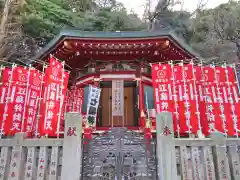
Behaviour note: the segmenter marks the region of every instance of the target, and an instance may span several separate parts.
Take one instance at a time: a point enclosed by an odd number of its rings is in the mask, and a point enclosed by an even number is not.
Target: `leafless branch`
[[[196,9],[193,11],[192,10],[191,16],[197,15],[196,14],[201,12],[207,5],[209,1],[210,0],[198,0]]]

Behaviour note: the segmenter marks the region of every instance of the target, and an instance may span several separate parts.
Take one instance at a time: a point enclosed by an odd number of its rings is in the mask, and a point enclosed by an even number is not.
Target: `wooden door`
[[[102,111],[101,113],[102,115],[101,119],[102,123],[101,121],[102,126],[112,126],[111,118],[112,116],[112,102],[111,97],[112,91],[111,87],[102,87],[101,93],[101,97],[100,101],[101,103],[101,111]]]
[[[133,99],[134,92],[133,94],[134,90],[134,87],[124,87],[124,126],[134,126],[134,101],[133,103],[134,97]]]
[[[134,87],[124,87],[124,117],[120,117],[116,116],[112,117],[112,88],[110,87],[102,87],[101,93],[101,97],[100,101],[101,105],[101,125],[104,127],[111,127],[134,126],[134,97],[133,99],[134,93]]]

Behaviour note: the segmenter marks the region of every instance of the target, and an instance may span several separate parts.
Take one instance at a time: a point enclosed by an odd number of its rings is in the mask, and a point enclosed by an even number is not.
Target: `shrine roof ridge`
[[[44,47],[43,47],[35,57],[36,59],[40,59],[44,57],[50,53],[54,48],[57,44],[66,38],[74,39],[75,38],[83,38],[108,39],[132,39],[136,38],[140,39],[153,38],[168,38],[170,39],[184,50],[194,58],[197,59],[203,59],[200,55],[187,44],[183,39],[178,37],[174,31],[175,30],[153,31],[119,31],[113,32],[107,31],[109,32],[97,31],[84,31],[77,29],[72,28],[68,29],[65,29],[61,30],[59,34]]]

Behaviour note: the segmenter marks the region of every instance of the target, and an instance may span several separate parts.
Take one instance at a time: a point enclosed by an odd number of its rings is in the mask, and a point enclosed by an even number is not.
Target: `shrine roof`
[[[62,31],[48,44],[37,54],[36,59],[40,59],[44,60],[51,54],[62,60],[68,61],[71,66],[76,59],[97,59],[99,60],[104,59],[109,59],[113,60],[120,55],[122,60],[125,54],[125,58],[135,59],[141,56],[151,58],[151,62],[155,62],[173,60],[196,59],[201,59],[200,55],[196,52],[180,38],[175,35],[174,31],[151,31],[153,32],[145,31],[121,32],[91,32],[83,31],[75,29],[67,29]],[[120,43],[120,48],[116,45]],[[133,53],[129,54],[131,53],[133,49]]]

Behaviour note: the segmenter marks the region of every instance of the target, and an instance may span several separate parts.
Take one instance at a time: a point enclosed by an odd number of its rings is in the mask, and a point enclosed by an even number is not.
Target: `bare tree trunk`
[[[149,20],[148,29],[149,31],[153,30],[153,29],[154,25],[153,27],[154,20]]]
[[[1,45],[2,44],[5,37],[6,32],[5,34],[5,32],[7,21],[10,8],[10,7],[12,0],[6,0],[5,3],[5,4],[2,17],[0,27],[0,47]]]

